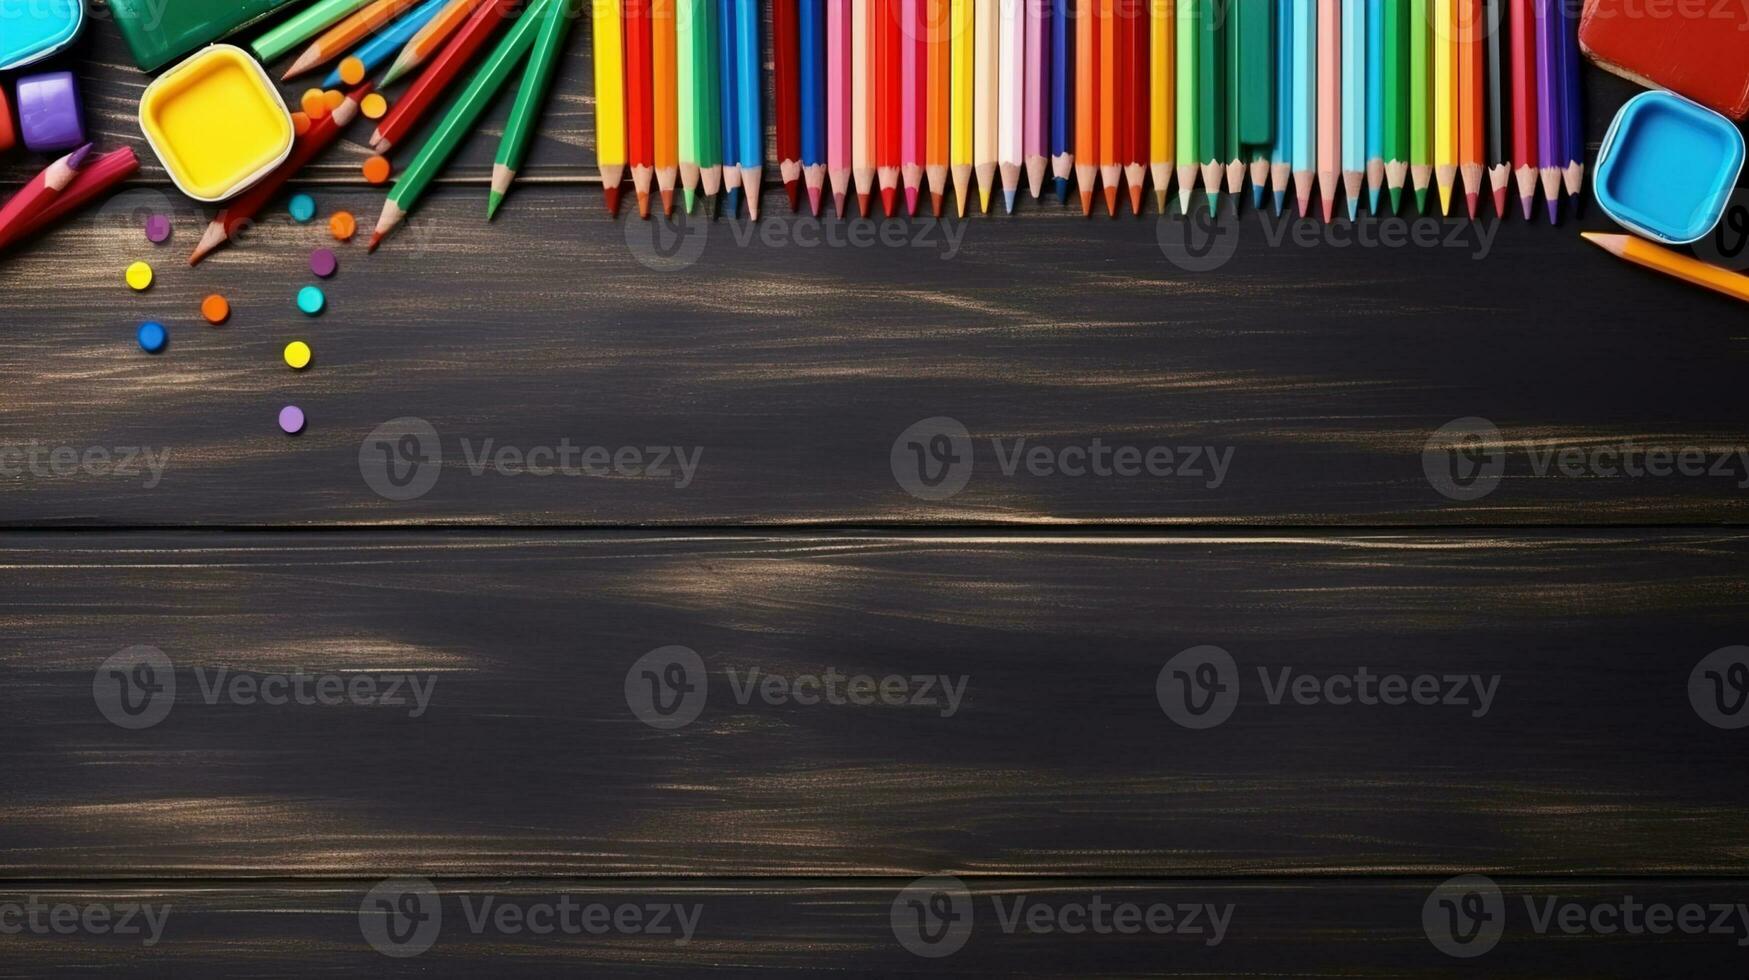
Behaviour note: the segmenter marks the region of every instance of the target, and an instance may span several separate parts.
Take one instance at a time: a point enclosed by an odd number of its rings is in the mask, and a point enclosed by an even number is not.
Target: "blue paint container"
[[[1686,244],[1706,236],[1720,222],[1745,161],[1745,144],[1741,132],[1722,115],[1674,94],[1655,90],[1633,97],[1619,110],[1602,143],[1593,184],[1598,204],[1613,220],[1645,237],[1668,244]]]
[[[15,69],[47,58],[63,50],[75,40],[83,26],[85,15],[85,0],[0,0],[0,67],[0,71]]]

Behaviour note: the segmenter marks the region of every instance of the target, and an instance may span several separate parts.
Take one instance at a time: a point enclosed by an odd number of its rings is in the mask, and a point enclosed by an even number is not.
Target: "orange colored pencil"
[[[1475,220],[1484,173],[1486,93],[1484,86],[1484,26],[1481,21],[1481,0],[1457,0],[1459,81],[1458,100],[1458,159],[1469,218]]]
[[[674,193],[679,174],[678,131],[678,82],[676,18],[675,0],[652,0],[651,10],[652,64],[651,74],[653,151],[655,175],[664,215],[673,215]]]
[[[379,123],[371,139],[372,148],[379,154],[386,152],[412,131],[435,104],[446,88],[458,78],[462,70],[491,37],[498,27],[508,22],[505,12],[515,0],[484,0],[438,55],[430,62]]]
[[[1119,19],[1115,0],[1098,0],[1099,91],[1098,102],[1099,121],[1098,154],[1099,173],[1109,214],[1114,218],[1118,216],[1118,199],[1122,164],[1118,145],[1120,137],[1119,114],[1119,73],[1122,66],[1122,56],[1118,34]]]
[[[315,39],[298,57],[282,77],[283,82],[313,69],[352,49],[360,41],[387,25],[415,2],[415,0],[376,0],[367,6],[355,12]]]
[[[1099,139],[1100,121],[1098,113],[1099,53],[1095,0],[1075,0],[1076,55],[1075,60],[1075,169],[1084,216],[1091,216],[1096,181],[1099,173]]]
[[[407,73],[423,64],[441,49],[445,42],[461,27],[484,0],[452,0],[437,15],[414,35],[401,50],[381,80],[381,85],[387,87]]]
[[[919,0],[924,9],[926,58],[924,153],[925,172],[929,183],[932,213],[938,218],[942,215],[949,174],[949,142],[951,107],[951,52],[949,24],[949,0]]]

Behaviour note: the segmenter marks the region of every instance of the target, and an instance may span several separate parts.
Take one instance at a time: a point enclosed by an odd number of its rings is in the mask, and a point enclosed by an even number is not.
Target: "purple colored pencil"
[[[1536,0],[1538,135],[1539,176],[1544,192],[1548,217],[1551,224],[1558,223],[1562,171],[1564,164],[1563,130],[1562,61],[1560,31],[1564,23],[1558,7],[1565,0]]]

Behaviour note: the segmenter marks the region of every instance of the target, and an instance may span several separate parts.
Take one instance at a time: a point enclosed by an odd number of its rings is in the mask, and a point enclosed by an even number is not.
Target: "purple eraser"
[[[17,80],[17,104],[20,136],[25,146],[35,152],[51,152],[71,150],[87,142],[76,80],[71,71],[56,71],[23,76]]]

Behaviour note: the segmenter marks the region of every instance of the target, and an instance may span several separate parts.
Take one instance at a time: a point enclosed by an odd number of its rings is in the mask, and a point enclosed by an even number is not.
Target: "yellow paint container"
[[[138,112],[143,134],[179,189],[193,199],[209,202],[219,201],[238,193],[275,169],[290,153],[295,135],[289,112],[263,68],[242,49],[229,45],[214,45],[201,50],[164,73],[145,89]]]

